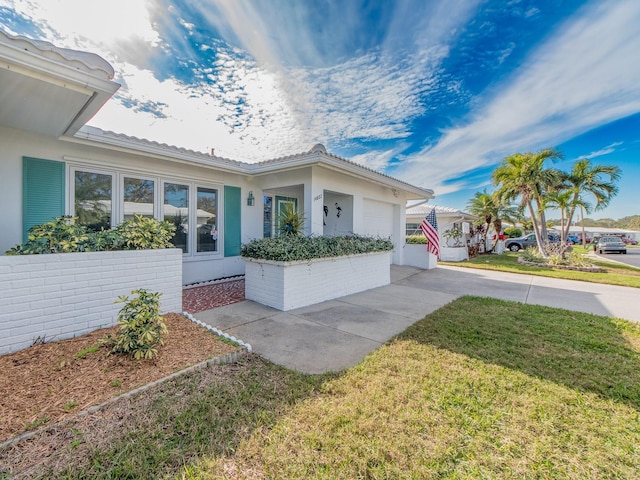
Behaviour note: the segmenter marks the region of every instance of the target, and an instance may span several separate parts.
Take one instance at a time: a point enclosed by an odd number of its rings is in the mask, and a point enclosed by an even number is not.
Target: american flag
[[[439,256],[439,241],[437,220],[435,212],[435,207],[430,212],[425,218],[420,225],[421,230],[428,240],[427,249],[428,252],[431,253],[437,257]]]

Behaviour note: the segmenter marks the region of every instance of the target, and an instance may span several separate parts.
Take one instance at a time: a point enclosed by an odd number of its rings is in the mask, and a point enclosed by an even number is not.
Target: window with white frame
[[[419,229],[420,223],[406,223],[406,235],[417,235],[422,234],[421,230]]]
[[[217,223],[217,213],[218,195],[216,189],[201,187],[197,187],[197,211],[196,215],[197,221],[197,252],[214,252],[218,250],[217,243],[218,238]]]
[[[183,250],[183,253],[189,253],[189,185],[168,182],[164,184],[163,207],[163,219],[173,224],[176,228],[172,241],[173,245]]]
[[[91,230],[96,231],[103,229],[108,229],[112,226],[114,217],[113,213],[113,184],[113,174],[109,173],[86,171],[77,169],[73,171],[73,216],[77,217],[79,223],[86,226]]]
[[[125,176],[123,178],[123,220],[129,220],[136,214],[151,218],[155,218],[155,180]]]
[[[69,208],[80,224],[85,225],[92,230],[108,229],[124,220],[128,220],[136,214],[168,221],[174,224],[177,228],[171,243],[188,255],[219,253],[219,189],[214,187],[192,182],[138,176],[134,173],[94,170],[88,167],[70,166],[69,171],[70,187]]]

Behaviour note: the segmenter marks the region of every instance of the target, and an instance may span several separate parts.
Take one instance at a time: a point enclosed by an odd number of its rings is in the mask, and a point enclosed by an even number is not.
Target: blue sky
[[[49,41],[57,46],[95,52],[113,64],[121,89],[88,124],[113,131],[201,151],[215,149],[216,155],[251,162],[302,152],[320,141],[331,152],[436,192],[435,204],[463,209],[475,192],[491,188],[491,170],[507,155],[550,147],[562,149],[566,159],[557,166],[568,169],[573,161],[587,156],[597,163],[619,166],[623,172],[619,194],[607,209],[590,215],[594,218],[640,214],[636,190],[640,174],[640,2],[636,0],[414,0],[175,0],[110,0],[0,0],[0,27],[7,33]]]

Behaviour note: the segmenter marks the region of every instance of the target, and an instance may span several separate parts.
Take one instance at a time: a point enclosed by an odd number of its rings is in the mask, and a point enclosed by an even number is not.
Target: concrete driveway
[[[476,295],[561,308],[640,321],[640,293],[638,289],[523,275],[444,266],[429,271],[401,266],[392,266],[392,283],[386,286],[287,312],[282,312],[248,300],[195,314],[196,318],[251,344],[255,352],[277,364],[306,373],[321,373],[329,371],[339,371],[357,364],[369,353],[426,315],[463,295]]]

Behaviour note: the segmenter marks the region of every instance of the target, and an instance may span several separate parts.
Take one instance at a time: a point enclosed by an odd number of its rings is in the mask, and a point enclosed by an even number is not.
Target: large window
[[[138,214],[152,218],[154,217],[154,197],[155,183],[153,180],[128,177],[124,177],[123,186],[123,198],[124,202],[123,209],[123,219],[128,220],[132,218],[134,214]]]
[[[176,229],[172,242],[175,246],[182,249],[184,253],[188,253],[189,247],[189,186],[187,185],[172,183],[165,183],[164,186],[163,212],[164,220],[173,223]]]
[[[217,190],[209,188],[197,187],[197,210],[196,214],[197,220],[197,252],[212,252],[217,251],[218,238],[217,221]]]
[[[69,198],[69,209],[79,222],[92,230],[108,229],[124,221],[130,220],[136,214],[170,222],[177,228],[171,241],[174,246],[181,249],[188,256],[220,253],[224,240],[220,235],[220,229],[224,230],[219,217],[220,190],[213,186],[175,179],[152,177],[143,174],[139,176],[132,172],[95,170],[82,166],[70,166],[68,179],[70,187]]]
[[[97,231],[111,228],[112,224],[112,218],[113,204],[112,200],[113,186],[113,177],[111,174],[74,170],[74,216],[78,217],[78,222],[92,230]]]

